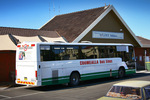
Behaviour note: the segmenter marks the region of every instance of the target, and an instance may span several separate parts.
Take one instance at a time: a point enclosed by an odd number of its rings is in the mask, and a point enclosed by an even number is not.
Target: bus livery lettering
[[[93,64],[98,64],[98,60],[94,60],[92,61],[80,61],[80,65],[84,65]]]
[[[105,60],[100,60],[100,64],[101,64],[105,63]]]
[[[106,63],[112,63],[112,60],[106,60]]]

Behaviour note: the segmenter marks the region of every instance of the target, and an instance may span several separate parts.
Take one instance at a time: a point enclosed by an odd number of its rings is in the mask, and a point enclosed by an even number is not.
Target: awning
[[[16,50],[16,46],[11,40],[8,34],[6,35],[0,35],[0,50]]]
[[[20,43],[27,42],[45,42],[43,41],[48,42],[66,42],[62,37],[54,38],[47,37],[41,36],[39,37],[39,36],[34,36],[30,37],[20,36],[8,34],[6,35],[0,35],[0,50],[16,50],[16,47],[17,43],[22,42]],[[42,38],[43,38],[41,41],[40,37]]]
[[[39,38],[38,36],[27,37],[23,36],[20,36],[12,35],[20,41],[18,42],[22,42],[21,43],[26,41],[27,42],[42,42]]]

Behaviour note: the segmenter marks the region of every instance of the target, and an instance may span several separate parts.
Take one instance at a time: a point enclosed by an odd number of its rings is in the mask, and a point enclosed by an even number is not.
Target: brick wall
[[[146,51],[146,56],[150,56],[150,49],[148,48],[134,48],[135,52],[136,61],[137,63],[137,67],[140,67],[140,69],[145,69],[145,49]]]

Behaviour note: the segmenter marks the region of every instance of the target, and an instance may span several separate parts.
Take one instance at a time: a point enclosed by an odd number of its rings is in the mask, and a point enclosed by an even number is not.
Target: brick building
[[[137,63],[137,68],[140,70],[145,69],[146,65],[145,66],[145,61],[148,62],[150,62],[150,40],[139,36],[137,36],[137,37],[141,43],[142,45],[142,47],[135,47],[135,55]]]

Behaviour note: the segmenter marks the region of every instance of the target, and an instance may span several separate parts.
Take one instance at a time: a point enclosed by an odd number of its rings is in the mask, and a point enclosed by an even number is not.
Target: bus
[[[22,43],[17,45],[16,56],[16,81],[15,79],[16,84],[30,85],[37,86],[49,85],[62,84],[69,84],[70,86],[74,86],[78,85],[80,81],[88,80],[92,79],[108,77],[119,77],[121,78],[128,74],[132,74],[136,72],[135,63],[135,58],[133,46],[132,44],[124,44],[102,43],[55,43],[39,42],[41,43],[35,42],[24,42]]]

